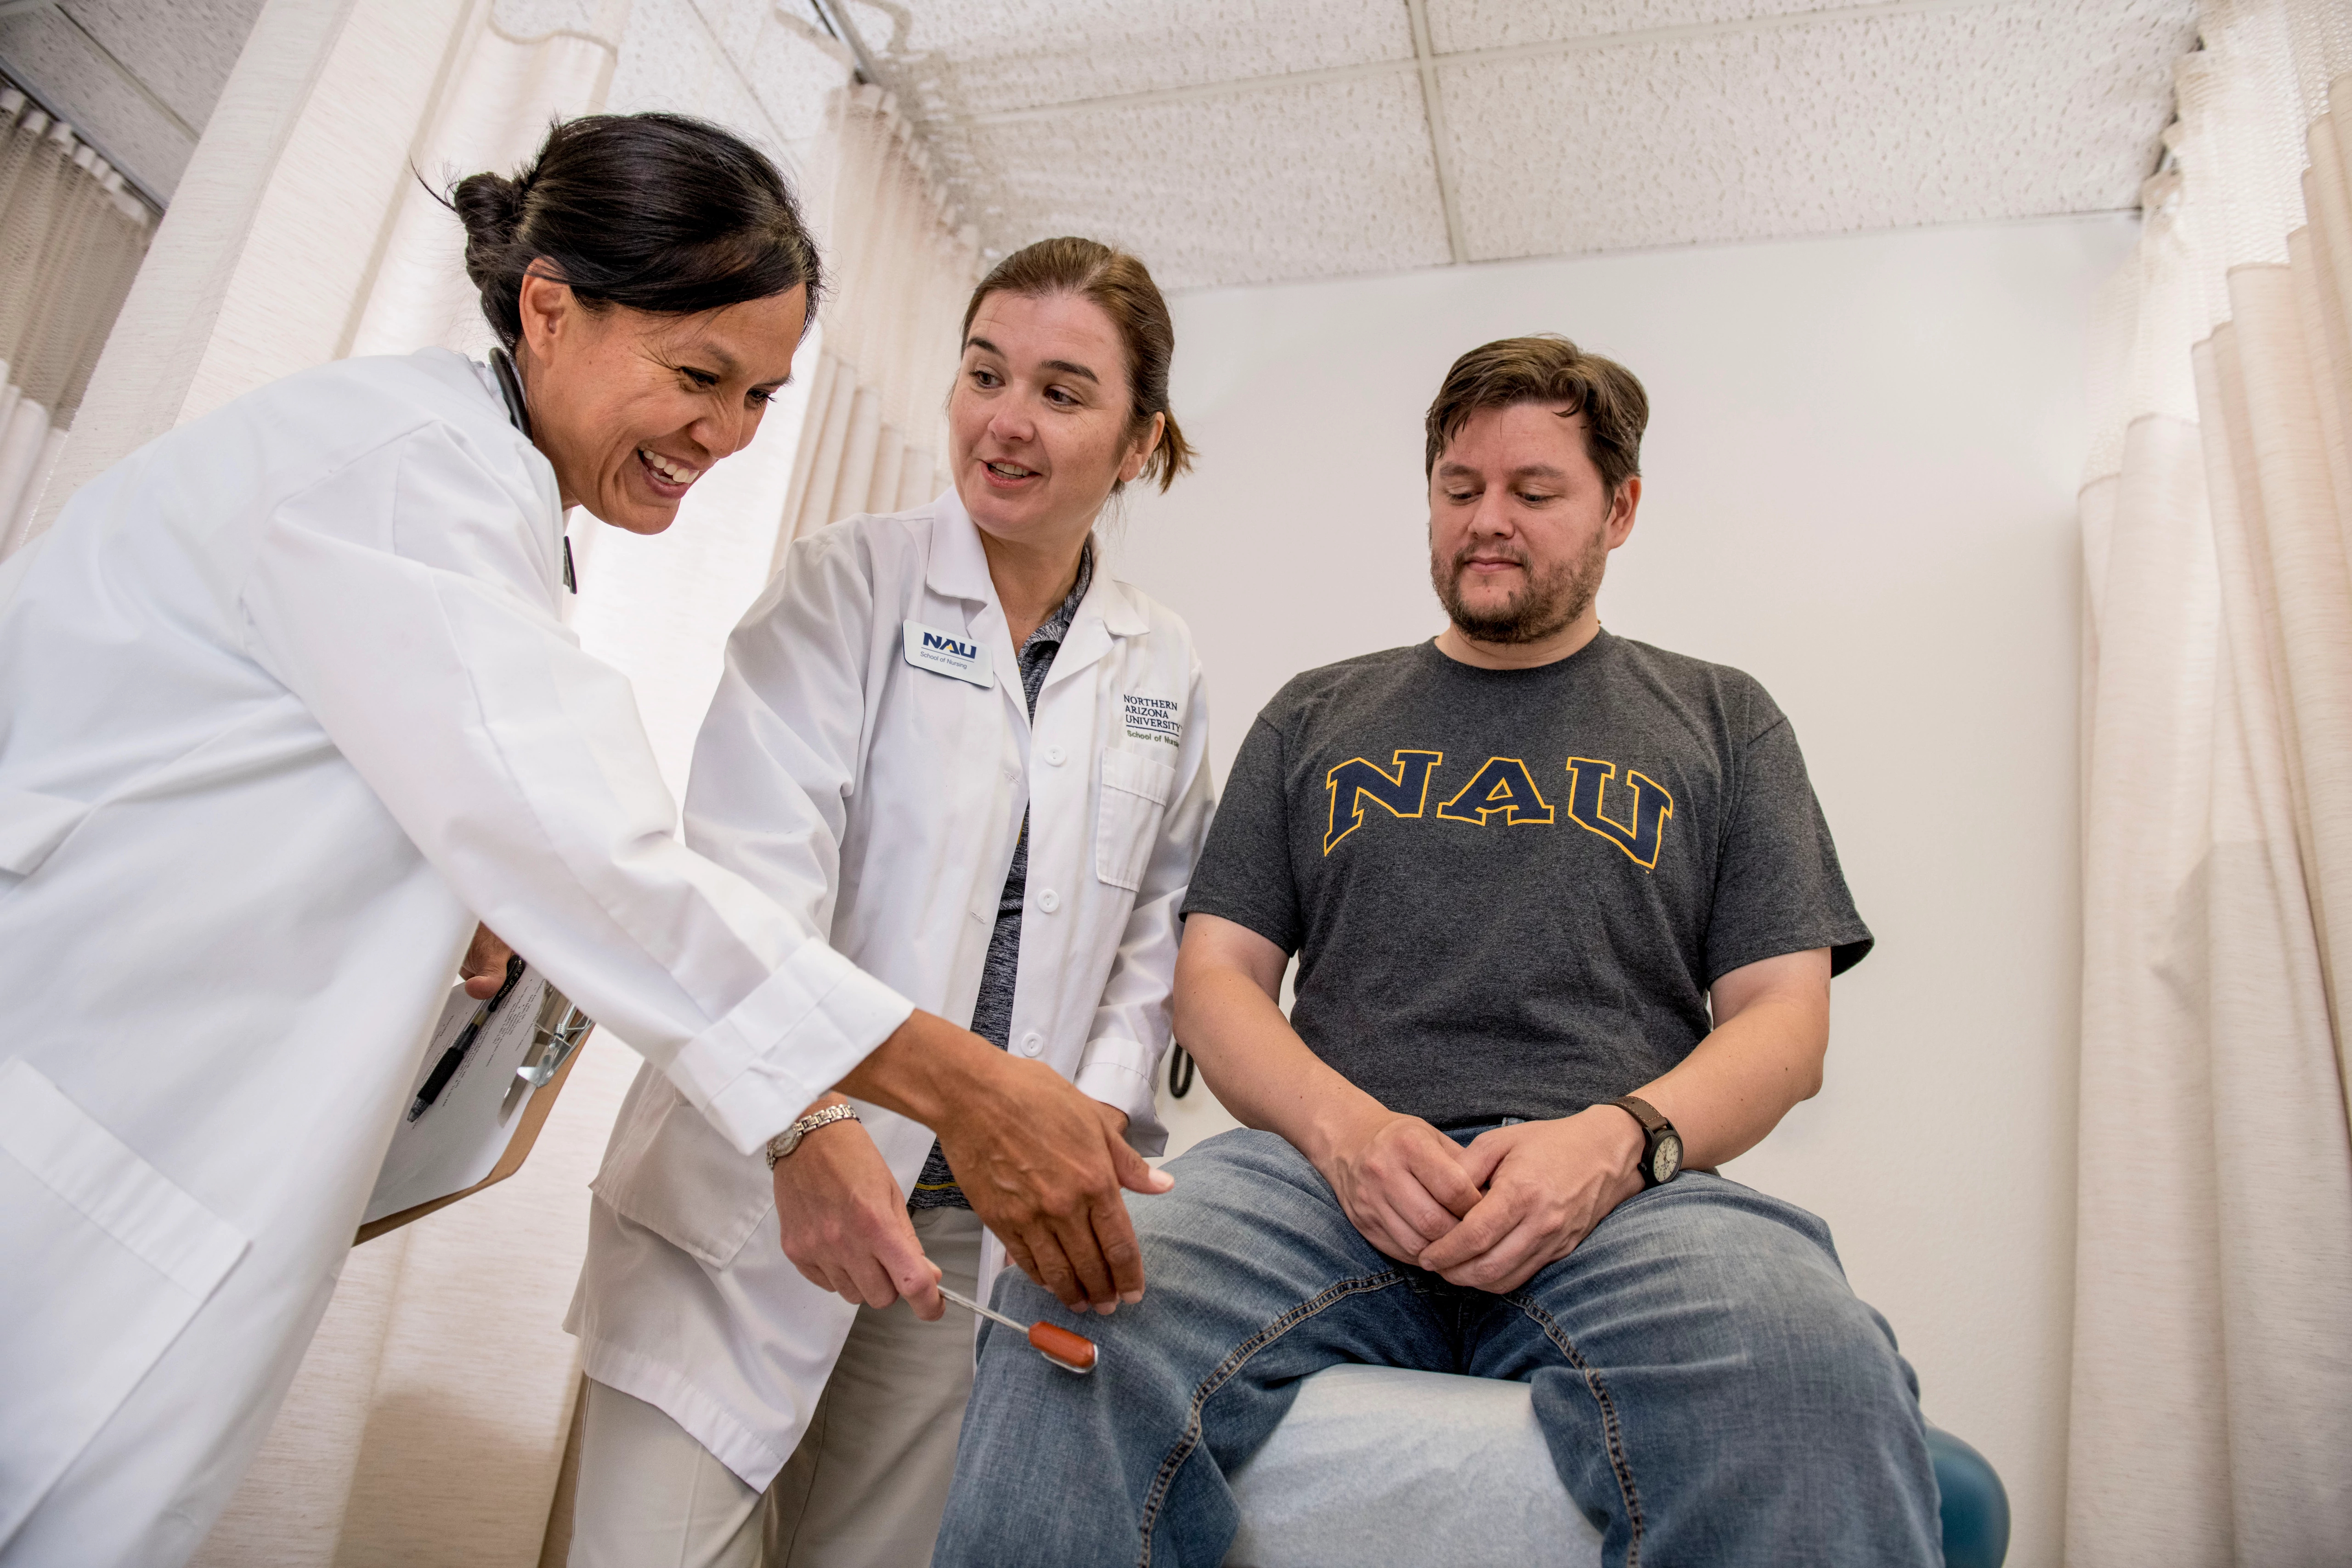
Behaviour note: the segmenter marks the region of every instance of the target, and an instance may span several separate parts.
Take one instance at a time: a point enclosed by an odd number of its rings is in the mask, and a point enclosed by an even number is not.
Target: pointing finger
[[[1148,1194],[1162,1194],[1173,1188],[1174,1177],[1163,1171],[1155,1169],[1119,1137],[1107,1136],[1116,1174],[1120,1185],[1129,1190]]]

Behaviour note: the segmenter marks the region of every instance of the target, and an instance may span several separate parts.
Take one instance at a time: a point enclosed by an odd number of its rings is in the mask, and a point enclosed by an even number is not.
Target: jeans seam
[[[1506,1298],[1533,1320],[1584,1381],[1600,1411],[1610,1463],[1627,1511],[1630,1541],[1625,1568],[1639,1568],[1644,1522],[1616,1409],[1605,1384],[1570,1342],[1551,1316],[1526,1294],[1517,1294]]]
[[[1295,1327],[1346,1298],[1404,1282],[1402,1271],[1391,1270],[1376,1275],[1356,1277],[1336,1282],[1314,1297],[1302,1301],[1240,1343],[1194,1388],[1183,1432],[1161,1462],[1145,1502],[1141,1520],[1139,1568],[1150,1568],[1155,1521],[1176,1474],[1202,1442],[1205,1401],[1255,1356]]]

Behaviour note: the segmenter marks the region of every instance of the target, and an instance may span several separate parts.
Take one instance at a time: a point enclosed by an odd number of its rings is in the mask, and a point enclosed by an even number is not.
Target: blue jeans
[[[1572,1252],[1506,1297],[1461,1288],[1381,1255],[1353,1227],[1318,1172],[1281,1137],[1241,1130],[1207,1141],[1170,1165],[1178,1184],[1166,1196],[1129,1198],[1147,1261],[1147,1300],[1108,1318],[1073,1315],[1024,1277],[1008,1270],[995,1296],[1000,1310],[1064,1323],[1101,1344],[1097,1371],[1083,1378],[1053,1368],[1011,1331],[986,1327],[933,1568],[1004,1568],[1004,1564],[1213,1568],[1223,1561],[1239,1520],[1225,1477],[1267,1441],[1305,1376],[1338,1363],[1359,1363],[1525,1381],[1566,1491],[1604,1532],[1604,1561],[1615,1568],[1803,1564],[1885,1568],[1941,1563],[1937,1499],[1913,1375],[1885,1321],[1850,1291],[1823,1225],[1803,1210],[1700,1172],[1626,1200]]]

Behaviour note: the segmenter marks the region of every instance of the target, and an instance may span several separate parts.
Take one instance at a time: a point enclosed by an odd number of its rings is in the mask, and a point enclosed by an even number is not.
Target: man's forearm
[[[1708,1170],[1751,1149],[1774,1129],[1791,1108],[1819,1090],[1827,1037],[1827,958],[1821,954],[1818,983],[1813,982],[1808,963],[1790,964],[1797,983],[1764,991],[1727,1017],[1673,1069],[1633,1092],[1670,1120],[1684,1141],[1684,1164]]]
[[[1187,967],[1178,989],[1177,1032],[1220,1102],[1245,1126],[1278,1133],[1320,1166],[1338,1131],[1352,1119],[1386,1114],[1379,1102],[1319,1059],[1295,1032],[1273,998],[1247,974],[1235,969],[1199,965]]]

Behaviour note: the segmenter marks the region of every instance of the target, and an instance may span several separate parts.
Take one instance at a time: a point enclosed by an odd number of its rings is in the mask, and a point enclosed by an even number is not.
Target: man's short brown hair
[[[1639,474],[1639,450],[1648,415],[1647,395],[1639,379],[1617,362],[1585,353],[1563,335],[1548,333],[1495,341],[1465,353],[1453,364],[1426,416],[1425,475],[1433,472],[1446,445],[1476,411],[1529,403],[1567,404],[1566,414],[1584,413],[1586,448],[1612,500],[1626,479]]]

